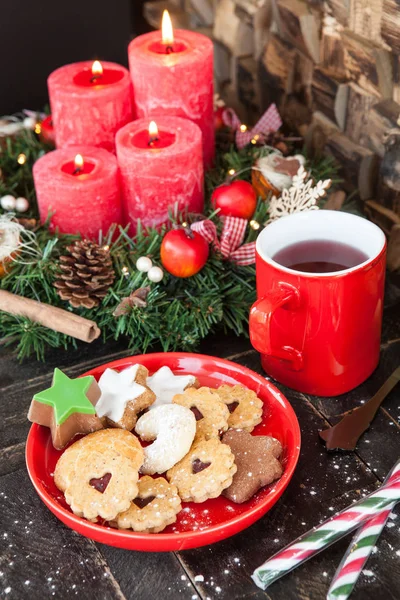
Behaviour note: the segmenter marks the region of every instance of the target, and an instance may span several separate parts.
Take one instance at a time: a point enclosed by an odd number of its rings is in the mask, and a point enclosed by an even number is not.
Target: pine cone
[[[81,307],[90,308],[98,306],[107,293],[114,280],[115,276],[111,257],[108,250],[102,248],[95,243],[88,240],[77,241],[67,248],[69,255],[60,257],[60,268],[62,272],[54,283],[58,294],[63,300],[69,301],[70,305],[75,308]]]

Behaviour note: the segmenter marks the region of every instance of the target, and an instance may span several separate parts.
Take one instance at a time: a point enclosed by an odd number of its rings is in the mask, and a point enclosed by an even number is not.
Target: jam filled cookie
[[[57,487],[64,492],[65,498],[74,513],[89,520],[95,520],[100,517],[106,520],[113,520],[119,513],[128,509],[132,500],[138,495],[138,472],[145,456],[142,448],[136,437],[127,431],[114,429],[107,429],[90,434],[78,441],[66,450],[57,463],[55,471],[54,480]]]
[[[229,410],[216,392],[207,387],[202,387],[198,389],[191,388],[186,390],[183,394],[177,394],[174,398],[172,403],[183,406],[191,410],[196,418],[196,434],[195,441],[206,440],[219,437],[221,431],[226,431],[228,427]]]
[[[148,377],[147,382],[148,387],[154,392],[156,399],[151,409],[164,404],[170,404],[174,396],[177,394],[183,393],[187,388],[193,387],[197,388],[199,385],[197,378],[193,375],[175,375],[168,366],[163,366],[150,377]]]
[[[229,428],[238,429],[242,429],[251,432],[257,424],[262,421],[263,402],[257,396],[255,392],[239,385],[232,386],[222,385],[216,391],[221,399],[226,405],[230,413],[228,421]]]
[[[143,441],[154,441],[144,449],[145,458],[140,472],[147,474],[163,473],[173,466],[185,456],[191,447],[196,431],[196,422],[195,417],[189,409],[175,404],[165,404],[157,407],[141,416],[137,423],[135,430]]]
[[[248,500],[261,488],[280,478],[283,472],[282,464],[278,460],[282,453],[282,447],[279,441],[272,437],[268,436],[253,436],[247,432],[238,430],[230,430],[223,435],[223,443],[228,445],[234,454],[237,467],[237,471],[233,478],[233,482],[222,494],[235,503],[242,503]]]
[[[177,487],[179,495],[184,502],[192,501],[198,503],[203,502],[210,498],[217,498],[223,490],[231,485],[233,476],[237,472],[233,454],[228,446],[220,442],[216,437],[207,441],[203,440],[193,446],[189,453],[177,464],[167,472],[167,478],[169,482]]]
[[[134,365],[120,372],[115,371],[112,369],[106,369],[100,378],[98,383],[101,390],[101,396],[96,406],[97,415],[102,418],[106,417],[107,421],[110,426],[125,429],[131,431],[137,422],[138,414],[149,407],[155,401],[155,394],[147,387],[146,383],[148,375],[148,369],[141,365]]]
[[[128,510],[118,515],[113,525],[121,529],[131,529],[138,532],[156,533],[161,531],[167,526],[175,522],[177,513],[181,510],[181,500],[175,486],[170,484],[162,477],[154,479],[148,476],[145,476],[140,479],[138,484],[139,490],[138,494],[131,504]]]

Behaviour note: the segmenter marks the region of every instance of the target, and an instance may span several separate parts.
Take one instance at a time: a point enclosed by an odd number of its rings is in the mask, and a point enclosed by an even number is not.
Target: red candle
[[[138,117],[149,117],[161,115],[173,115],[187,118],[196,123],[202,131],[205,166],[210,166],[213,160],[215,151],[213,105],[213,44],[208,38],[201,34],[184,30],[177,30],[174,35],[171,28],[166,31],[163,18],[163,38],[158,30],[135,38],[130,44],[128,49],[130,70],[133,85],[135,110]]]
[[[89,146],[75,146],[56,150],[48,153],[37,160],[33,167],[33,175],[41,220],[43,223],[47,219],[49,212],[53,213],[51,217],[51,229],[57,228],[61,233],[81,234],[83,238],[96,239],[101,230],[105,235],[113,223],[121,223],[121,209],[118,167],[115,156],[106,150]]]
[[[175,117],[157,117],[157,125],[153,122],[150,128],[148,119],[140,119],[128,124],[117,133],[116,140],[117,159],[121,174],[123,211],[127,222],[131,222],[135,231],[138,218],[146,226],[158,226],[168,221],[168,210],[177,203],[180,211],[186,209],[190,212],[202,213],[204,201],[203,184],[202,136],[199,127],[186,119]]]
[[[127,69],[115,63],[93,61],[76,63],[64,66],[51,73],[48,79],[48,88],[56,142],[57,147],[85,144],[101,147],[111,151],[115,150],[115,134],[118,129],[133,119],[133,107],[131,83]]]

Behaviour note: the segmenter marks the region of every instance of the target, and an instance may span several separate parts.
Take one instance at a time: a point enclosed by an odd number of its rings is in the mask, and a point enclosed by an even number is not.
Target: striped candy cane
[[[387,509],[400,500],[400,459],[394,467],[390,480],[368,496],[326,521],[309,532],[301,536],[294,542],[276,554],[255,570],[252,577],[257,586],[265,590],[272,583],[301,564],[367,521],[380,514],[383,510]]]
[[[386,524],[388,518],[395,503],[393,503],[390,508],[386,509],[365,524],[356,534],[349,548],[341,562],[335,574],[327,595],[327,600],[347,600],[351,593],[365,564],[369,557],[380,535]]]
[[[385,526],[390,514],[396,503],[394,502],[375,517],[365,523],[356,533],[333,578],[327,596],[327,600],[347,600],[354,588],[361,572],[380,536]],[[391,482],[398,472],[396,466],[389,474],[385,480],[384,484]]]

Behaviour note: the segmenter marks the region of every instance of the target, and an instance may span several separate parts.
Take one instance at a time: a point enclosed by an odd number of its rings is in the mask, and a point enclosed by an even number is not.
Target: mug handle
[[[273,347],[270,334],[271,321],[275,311],[279,308],[283,308],[289,310],[296,310],[300,305],[300,295],[297,288],[284,282],[279,282],[277,290],[271,292],[266,296],[256,301],[252,306],[249,319],[250,339],[253,346],[260,353],[291,362],[293,370],[297,371],[302,369],[303,365],[303,357],[302,352],[290,346]]]

